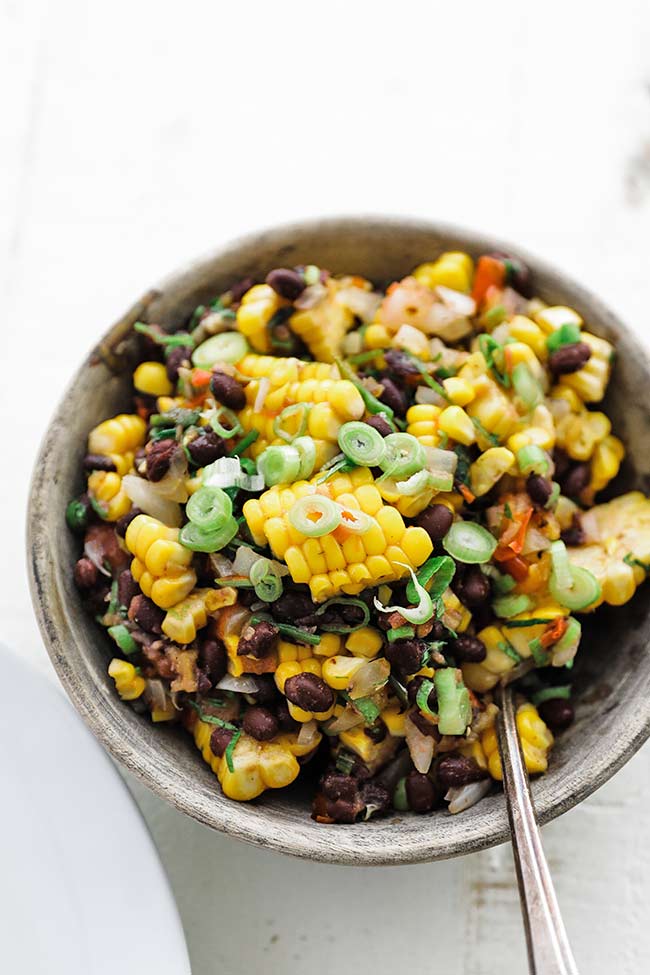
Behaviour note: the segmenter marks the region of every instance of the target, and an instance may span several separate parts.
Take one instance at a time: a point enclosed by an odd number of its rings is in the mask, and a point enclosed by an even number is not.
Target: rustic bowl
[[[105,335],[77,371],[48,429],[35,467],[28,520],[29,559],[34,606],[51,659],[77,710],[112,755],[160,796],[206,825],[261,846],[320,861],[366,865],[411,863],[459,855],[501,843],[510,835],[503,796],[497,792],[459,816],[438,811],[426,817],[404,814],[364,824],[345,826],[318,825],[310,819],[308,790],[299,784],[279,794],[269,793],[250,805],[224,799],[213,776],[184,731],[153,725],[119,700],[106,671],[112,645],[81,604],[71,578],[79,544],[66,528],[64,514],[67,501],[82,490],[81,466],[88,430],[101,420],[129,407],[134,346],[131,327],[137,319],[169,325],[184,324],[194,307],[248,274],[261,280],[272,267],[312,262],[336,272],[355,272],[380,283],[407,274],[416,264],[436,257],[442,250],[461,249],[475,255],[495,249],[522,252],[503,243],[452,227],[418,221],[372,217],[318,220],[258,233],[225,246],[170,277],[142,297]],[[599,609],[596,625],[588,624],[577,668],[577,721],[556,743],[548,773],[533,784],[534,799],[542,823],[558,816],[592,793],[626,762],[650,734],[650,656],[644,651],[650,635],[650,609],[644,588],[623,610]],[[583,316],[591,330],[616,342],[618,358],[606,408],[629,450],[626,467],[616,484],[618,490],[633,486],[647,490],[650,483],[650,364],[638,340],[593,295],[539,261],[522,253],[532,269],[537,293],[549,302],[573,305]]]

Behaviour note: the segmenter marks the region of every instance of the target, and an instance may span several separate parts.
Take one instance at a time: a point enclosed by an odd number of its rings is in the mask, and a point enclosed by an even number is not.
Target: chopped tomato
[[[479,258],[476,269],[472,292],[472,297],[476,303],[477,307],[480,307],[490,287],[495,286],[500,288],[504,285],[506,276],[506,267],[500,259],[485,255]]]
[[[212,376],[212,372],[208,370],[197,368],[192,369],[192,385],[196,388],[201,388],[209,385]]]
[[[463,484],[459,484],[459,491],[467,503],[471,503],[477,498],[470,489],[469,487]]]
[[[558,617],[551,623],[547,627],[540,639],[542,646],[546,648],[550,646],[559,640],[567,630],[568,624],[566,617]]]
[[[505,545],[501,544],[497,546],[494,555],[494,560],[504,562],[519,555],[522,551],[528,526],[533,510],[532,506],[523,511],[515,513],[513,520],[518,526],[516,533],[508,541]]]
[[[514,578],[516,582],[523,582],[527,577],[529,569],[528,563],[522,557],[518,555],[502,561],[502,566],[504,570]]]

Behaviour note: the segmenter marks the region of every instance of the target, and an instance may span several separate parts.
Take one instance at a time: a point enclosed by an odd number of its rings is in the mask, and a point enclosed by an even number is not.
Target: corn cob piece
[[[573,373],[560,376],[560,384],[575,390],[584,402],[598,402],[603,399],[611,374],[611,369],[614,352],[613,346],[607,341],[588,332],[581,332],[581,340],[591,348],[591,356],[583,368]]]
[[[632,598],[637,587],[646,577],[650,562],[650,500],[634,490],[607,503],[595,506],[583,516],[588,521],[589,533],[597,536],[599,540],[585,545],[568,548],[568,554],[571,562],[592,572],[600,584],[602,592],[601,602],[606,602],[612,605],[622,605]]]
[[[162,624],[162,630],[170,639],[180,644],[189,644],[196,638],[197,630],[207,625],[208,617],[222,607],[234,605],[237,599],[237,591],[231,587],[224,587],[220,589],[196,589],[188,596],[168,611]]]
[[[88,491],[92,499],[96,502],[95,509],[104,521],[115,522],[129,511],[131,507],[131,501],[122,487],[122,478],[117,472],[93,471],[88,478]]]
[[[286,384],[309,379],[326,380],[338,377],[338,370],[332,364],[320,362],[309,362],[293,357],[284,358],[267,355],[247,354],[237,365],[237,372],[250,379],[257,379],[268,378],[272,388],[277,388]]]
[[[136,668],[130,662],[117,658],[111,660],[108,669],[108,675],[114,679],[116,689],[121,699],[127,701],[134,700],[140,697],[144,691],[146,684],[144,679],[136,672]]]
[[[134,556],[131,565],[131,572],[145,595],[149,596],[160,608],[169,609],[187,597],[196,584],[196,575],[191,567],[192,553],[179,543],[179,529],[169,528],[156,519],[141,513],[128,525],[125,540],[128,549]]]
[[[301,481],[288,486],[274,486],[258,498],[246,501],[243,510],[249,528],[257,545],[269,544],[276,557],[286,562],[294,582],[309,584],[313,600],[320,602],[338,593],[355,594],[365,588],[401,578],[408,571],[395,563],[403,563],[414,568],[422,565],[432,551],[432,543],[425,530],[414,526],[406,527],[398,511],[384,504],[368,468],[359,468],[347,475],[339,475],[318,486],[313,482]],[[333,533],[317,538],[307,538],[293,527],[287,516],[296,499],[315,492],[327,496],[343,505],[359,509],[376,520],[371,528],[363,535],[349,533],[340,527]]]
[[[277,687],[283,694],[286,681],[291,678],[302,673],[310,673],[321,678],[323,664],[318,658],[311,656],[312,647],[297,647],[284,641],[280,641],[278,647],[278,655],[279,663],[274,675],[274,679]],[[303,709],[287,700],[288,709],[292,718],[298,722],[305,723],[314,719],[321,721],[327,720],[334,712],[334,704],[326,712],[312,712]]]
[[[444,252],[436,261],[419,265],[413,272],[413,277],[420,283],[431,289],[440,285],[467,294],[471,289],[474,271],[474,262],[468,254],[461,252]]]
[[[554,741],[553,735],[540,716],[533,704],[526,702],[517,709],[516,724],[526,767],[529,773],[534,774],[545,772],[548,767],[548,756]],[[486,757],[489,773],[493,779],[501,781],[503,777],[495,726],[493,725],[481,734],[481,746]]]
[[[142,418],[136,415],[126,414],[120,414],[99,424],[90,432],[88,440],[88,453],[106,455],[123,454],[129,451],[134,451],[144,443],[146,424]]]
[[[434,404],[417,404],[409,408],[406,415],[407,425],[407,432],[418,439],[424,446],[438,446],[440,442],[440,437],[438,433],[439,421],[442,409]]]
[[[297,311],[291,316],[289,323],[294,333],[304,341],[314,358],[322,362],[331,363],[340,355],[342,339],[354,323],[354,316],[351,310],[336,299],[342,283],[331,278],[326,283],[326,292],[321,300],[311,308]]]
[[[275,313],[287,304],[268,284],[258,284],[250,288],[243,296],[237,314],[237,325],[239,332],[245,336],[256,351],[263,353],[269,352],[270,346],[270,339],[267,326]]]
[[[258,741],[242,732],[231,755],[233,770],[229,769],[226,754],[220,757],[214,754],[210,746],[210,738],[215,726],[197,718],[193,728],[193,737],[202,756],[217,777],[226,796],[237,801],[248,801],[260,795],[268,789],[284,788],[297,778],[300,768],[296,757],[313,750],[313,744],[306,748],[297,745],[297,735],[278,736],[274,741]],[[316,744],[321,740],[319,735]]]
[[[397,749],[398,741],[390,735],[387,735],[382,742],[375,742],[366,735],[363,725],[342,732],[339,736],[339,742],[343,747],[359,756],[372,774],[376,772],[390,761]]]

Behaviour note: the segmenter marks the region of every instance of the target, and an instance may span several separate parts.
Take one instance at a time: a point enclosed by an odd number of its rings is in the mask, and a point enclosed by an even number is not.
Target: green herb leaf
[[[354,700],[351,702],[353,706],[363,717],[366,724],[371,725],[375,722],[380,713],[380,709],[371,698],[365,697]]]
[[[555,621],[551,618],[535,617],[523,620],[508,620],[501,624],[503,626],[507,628],[524,628],[544,624],[548,624]]]
[[[472,422],[475,428],[481,436],[493,446],[499,445],[499,437],[495,434],[489,432],[477,417],[472,417]]]

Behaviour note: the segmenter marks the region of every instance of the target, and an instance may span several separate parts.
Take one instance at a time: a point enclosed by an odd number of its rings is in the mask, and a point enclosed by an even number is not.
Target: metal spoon
[[[505,793],[510,824],[522,913],[526,935],[530,975],[579,975],[568,940],[542,844],[531,795],[527,772],[523,761],[516,726],[512,687],[506,686],[497,695],[500,710],[497,727]]]

